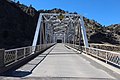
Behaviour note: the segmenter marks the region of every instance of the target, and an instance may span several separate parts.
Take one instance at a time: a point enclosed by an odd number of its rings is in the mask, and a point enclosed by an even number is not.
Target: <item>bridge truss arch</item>
[[[62,14],[46,13],[41,13],[40,12],[39,17],[36,29],[34,36],[34,37],[33,41],[32,46],[36,46],[38,44],[36,43],[42,44],[53,43],[57,43],[57,40],[61,40],[64,43],[71,43],[76,44],[74,43],[78,42],[80,46],[81,42],[81,37],[83,40],[84,46],[87,47],[88,47],[88,40],[86,34],[86,30],[84,24],[83,16],[76,14]]]

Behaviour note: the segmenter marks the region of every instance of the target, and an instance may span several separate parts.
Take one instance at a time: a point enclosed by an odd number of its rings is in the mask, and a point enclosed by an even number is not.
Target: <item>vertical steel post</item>
[[[86,34],[86,30],[84,24],[83,16],[80,16],[81,29],[83,39],[84,43],[85,48],[86,47],[89,47],[88,42],[87,35]]]
[[[79,48],[82,54],[82,50],[81,41],[81,27],[79,26],[78,25],[79,29]],[[80,24],[80,23],[79,22],[79,24]]]
[[[53,28],[51,28],[51,42],[54,43],[55,43],[55,34],[53,30]]]
[[[53,32],[53,27],[51,23],[51,43],[55,43],[55,34]]]
[[[55,33],[54,35],[52,34],[51,36],[52,40],[51,38],[52,42],[55,42]],[[52,37],[52,35],[53,35],[53,36]]]
[[[48,38],[47,39],[48,35],[47,31],[48,33],[47,28],[48,26],[46,22],[45,25],[45,43],[47,48],[47,40]]]
[[[38,37],[40,29],[41,25],[40,27],[42,19],[42,14],[39,14],[39,17],[36,29],[33,42],[32,45],[32,46],[36,46],[37,44]],[[33,53],[35,51],[36,47],[34,47],[33,49]]]
[[[73,45],[74,45],[73,47],[75,48],[75,26],[73,22],[73,26],[71,27],[74,27],[74,35],[73,33],[74,37],[74,41]]]
[[[39,32],[40,36],[40,51],[42,48],[42,29],[43,25],[41,21],[41,23],[40,27],[41,25],[40,30],[40,34]]]
[[[70,29],[71,25],[69,25],[68,30],[67,36],[68,38],[68,42],[70,45],[69,33],[70,33]]]
[[[43,21],[43,45],[46,46],[45,43],[45,23]]]
[[[65,32],[64,35],[64,45],[66,43],[65,40],[66,36],[65,38]]]
[[[51,43],[51,27],[49,23],[48,22],[49,32],[49,43]]]

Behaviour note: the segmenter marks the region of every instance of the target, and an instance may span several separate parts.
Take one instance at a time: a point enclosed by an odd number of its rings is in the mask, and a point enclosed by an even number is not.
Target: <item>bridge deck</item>
[[[61,77],[76,78],[74,77],[78,78],[93,79],[114,79],[114,77],[110,76],[108,73],[101,69],[92,65],[91,62],[83,58],[82,55],[78,54],[74,54],[77,53],[72,50],[65,47],[64,44],[58,44],[56,45],[50,49],[51,50],[47,57],[33,70],[31,75],[28,76],[31,77]],[[43,55],[44,55],[49,52],[49,50],[47,51],[42,54]]]
[[[14,72],[12,72],[12,75],[15,76],[20,77],[24,77],[25,79],[29,79],[29,78],[34,80],[39,79],[46,80],[59,80],[63,79],[68,80],[90,80],[107,80],[107,79],[111,80],[116,79],[115,77],[106,71],[98,64],[93,61],[90,61],[90,59],[87,59],[84,55],[80,54],[78,54],[72,50],[64,46],[64,44],[56,44],[56,45],[52,47],[34,59],[27,64],[20,68]]]

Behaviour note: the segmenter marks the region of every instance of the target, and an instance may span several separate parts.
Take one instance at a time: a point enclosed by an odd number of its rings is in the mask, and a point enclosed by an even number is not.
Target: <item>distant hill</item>
[[[0,0],[0,48],[10,49],[11,48],[21,47],[26,46],[30,46],[32,43],[33,38],[37,22],[39,13],[64,13],[77,14],[76,12],[70,13],[72,12],[64,11],[65,10],[55,8],[51,10],[39,10],[37,11],[32,5],[28,6],[24,5],[25,4],[20,4],[20,2],[19,1],[15,3],[13,1],[9,0]],[[102,26],[102,25],[94,20],[91,20],[85,17],[84,18],[85,24],[87,31],[87,35],[90,43],[107,43],[111,44],[118,45],[120,44],[120,26],[119,24],[111,25],[107,27]]]
[[[120,45],[120,25],[118,24],[107,26],[106,27],[101,25],[102,24],[100,24],[93,20],[89,20],[89,18],[87,22],[87,18],[84,18],[86,29],[87,31],[87,35],[90,43],[102,43],[102,44],[106,43],[116,45]]]
[[[116,35],[120,35],[120,24],[112,24],[114,25],[107,26],[107,29],[112,32],[118,34]]]

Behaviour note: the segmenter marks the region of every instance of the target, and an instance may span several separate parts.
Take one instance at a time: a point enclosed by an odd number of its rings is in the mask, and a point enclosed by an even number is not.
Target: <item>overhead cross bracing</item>
[[[57,42],[57,39],[61,39],[63,43],[64,42],[75,42],[75,37],[78,36],[79,36],[79,44],[80,42],[80,38],[82,38],[78,35],[82,34],[82,36],[84,43],[85,46],[88,47],[88,41],[86,35],[86,31],[84,25],[83,17],[81,15],[75,14],[61,14],[45,13],[41,13],[39,16],[38,22],[36,30],[34,37],[34,38],[32,46],[36,46],[38,42],[38,38],[40,37],[40,44],[44,43],[53,42]]]

